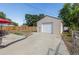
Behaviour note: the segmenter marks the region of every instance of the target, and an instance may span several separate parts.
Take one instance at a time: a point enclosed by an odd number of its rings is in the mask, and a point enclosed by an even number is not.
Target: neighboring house
[[[63,27],[62,20],[58,19],[59,18],[49,16],[45,16],[45,17],[38,21],[37,24],[37,32],[43,32],[55,34],[61,34],[63,31]]]

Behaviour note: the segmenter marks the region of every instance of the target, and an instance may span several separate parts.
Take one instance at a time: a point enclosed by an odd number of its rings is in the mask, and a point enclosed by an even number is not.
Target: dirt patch
[[[63,32],[63,33],[62,37],[69,51],[72,56],[74,51],[72,41],[72,37],[71,33],[67,32]]]

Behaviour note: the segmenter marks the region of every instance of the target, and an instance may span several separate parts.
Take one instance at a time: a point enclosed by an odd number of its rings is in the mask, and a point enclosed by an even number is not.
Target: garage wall
[[[55,18],[51,18],[53,17],[46,16],[46,17],[37,22],[37,32],[41,32],[41,25],[44,23],[52,23],[53,27],[53,31],[52,29],[53,32],[51,33],[56,34],[60,34],[61,32],[61,21]]]

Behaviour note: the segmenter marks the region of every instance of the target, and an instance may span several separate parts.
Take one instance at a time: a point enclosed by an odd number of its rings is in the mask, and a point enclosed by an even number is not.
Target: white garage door
[[[42,24],[41,28],[41,32],[52,33],[52,24]]]

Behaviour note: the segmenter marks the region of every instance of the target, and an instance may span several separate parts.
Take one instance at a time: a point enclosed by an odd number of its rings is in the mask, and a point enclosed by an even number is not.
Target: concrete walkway
[[[0,54],[5,55],[9,55],[13,54],[16,55],[14,54],[27,55],[59,55],[57,54],[62,55],[63,54],[64,55],[68,55],[69,53],[64,43],[61,39],[61,36],[60,35],[56,35],[45,33],[32,33],[34,34],[25,39],[17,42],[11,45],[4,48],[0,49]],[[7,37],[10,38],[12,41],[12,39],[16,39],[18,36],[14,35],[11,35]],[[23,37],[22,35],[21,38]]]

